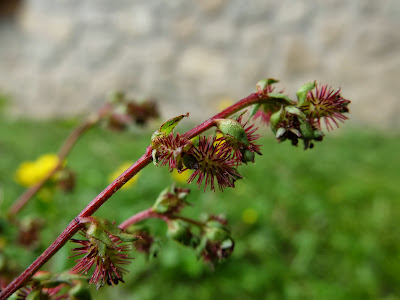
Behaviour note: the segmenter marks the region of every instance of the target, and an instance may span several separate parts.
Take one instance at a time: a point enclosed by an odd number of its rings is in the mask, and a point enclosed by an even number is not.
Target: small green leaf
[[[306,99],[307,93],[311,90],[315,88],[316,83],[315,81],[310,83],[305,84],[298,89],[297,94],[298,102],[298,106],[302,106],[304,103]]]
[[[280,107],[282,108],[278,111],[272,114],[270,120],[271,128],[275,128],[281,120],[281,119],[283,116],[283,107]]]
[[[314,131],[314,130],[309,122],[300,120],[300,129],[302,136],[306,139],[311,139],[315,138]]]
[[[258,93],[262,93],[267,86],[275,83],[280,82],[277,80],[272,78],[268,78],[266,79],[261,80],[256,84],[256,88]]]
[[[298,107],[294,106],[286,106],[285,109],[286,112],[290,114],[295,115],[305,120],[306,118],[306,116]]]
[[[286,131],[286,129],[282,127],[281,127],[277,130],[276,135],[276,139],[278,139],[283,136]]]
[[[189,115],[189,113],[185,114],[187,115],[181,115],[173,118],[162,124],[158,131],[162,134],[167,135],[173,131],[173,130],[184,117],[188,117]]]
[[[260,103],[253,105],[250,111],[250,114],[249,118],[253,117],[259,109],[261,105]]]
[[[280,93],[269,93],[268,96],[269,97],[280,103],[290,105],[294,104],[293,103],[293,101],[285,95]]]
[[[168,199],[168,195],[171,189],[172,188],[168,187],[161,192],[153,206],[153,211],[157,212],[158,213],[165,213],[167,212],[169,207],[165,204],[165,200]]]

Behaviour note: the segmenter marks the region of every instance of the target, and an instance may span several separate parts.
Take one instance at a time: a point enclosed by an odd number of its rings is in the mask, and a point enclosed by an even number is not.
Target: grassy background
[[[194,252],[164,238],[166,226],[157,220],[146,221],[160,235],[157,244],[160,249],[158,257],[148,260],[137,252],[125,279],[126,283],[114,288],[106,287],[99,291],[93,290],[94,299],[195,299],[400,299],[400,180],[399,135],[376,131],[355,129],[344,127],[328,135],[323,143],[317,143],[315,149],[304,151],[287,143],[277,144],[267,129],[263,129],[262,148],[263,156],[256,158],[256,164],[242,167],[239,171],[246,179],[238,182],[236,188],[214,193],[198,191],[195,185],[191,185],[192,192],[188,199],[194,205],[183,212],[189,216],[196,217],[204,213],[225,214],[232,226],[232,234],[236,241],[236,248],[231,258],[213,270],[197,259]],[[47,226],[42,231],[42,244],[36,252],[4,246],[3,253],[22,267],[27,266],[62,230],[78,212],[108,184],[108,177],[122,162],[135,160],[141,156],[149,142],[151,130],[126,133],[115,133],[96,128],[86,134],[74,149],[68,160],[68,165],[78,173],[77,189],[71,194],[58,193],[52,201],[33,200],[21,213],[21,218],[44,215]],[[23,190],[13,179],[14,173],[21,161],[35,159],[43,153],[56,152],[76,122],[48,122],[14,121],[2,119],[0,135],[0,210],[2,215]],[[95,214],[120,222],[137,212],[150,206],[163,188],[174,182],[167,170],[150,165],[141,174],[134,188],[120,191]],[[44,268],[61,272],[73,262],[67,259],[71,245],[66,246]],[[251,209],[257,221],[249,225],[242,213]]]

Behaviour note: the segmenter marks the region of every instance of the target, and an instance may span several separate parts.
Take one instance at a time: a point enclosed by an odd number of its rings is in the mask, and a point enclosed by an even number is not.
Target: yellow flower
[[[234,101],[230,98],[223,98],[219,100],[218,103],[217,107],[218,111],[221,111],[225,109],[234,104]]]
[[[110,183],[112,182],[120,175],[132,165],[132,163],[130,162],[125,162],[118,167],[117,170],[111,173],[108,178]],[[132,187],[136,183],[139,176],[139,173],[138,173],[123,186],[122,189],[124,189]]]
[[[47,154],[40,156],[37,160],[33,161],[28,161],[21,163],[16,172],[15,177],[16,181],[23,186],[28,187],[35,185],[41,181],[56,167],[59,162],[58,156],[55,154]]]
[[[251,225],[257,222],[258,218],[258,214],[257,210],[256,210],[252,208],[248,208],[244,210],[242,214],[242,219],[244,223]]]
[[[184,171],[180,173],[174,169],[172,173],[171,174],[174,180],[175,181],[179,183],[187,183],[187,181],[191,175],[192,171],[191,173],[189,170]]]

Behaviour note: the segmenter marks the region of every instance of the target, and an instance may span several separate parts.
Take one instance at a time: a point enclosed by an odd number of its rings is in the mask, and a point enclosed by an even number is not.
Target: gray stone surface
[[[113,91],[122,90],[137,98],[152,96],[158,98],[165,118],[190,111],[193,121],[200,121],[217,111],[218,100],[225,98],[239,99],[254,91],[257,80],[267,77],[278,78],[291,96],[301,84],[314,80],[342,87],[344,97],[353,100],[351,108],[351,123],[400,129],[400,106],[397,92],[400,76],[400,0],[328,0],[322,1],[300,0],[208,0],[198,1],[176,0],[167,1],[101,0],[26,0],[16,18],[0,19],[0,91],[12,96],[12,115],[45,118],[84,114],[100,105]]]

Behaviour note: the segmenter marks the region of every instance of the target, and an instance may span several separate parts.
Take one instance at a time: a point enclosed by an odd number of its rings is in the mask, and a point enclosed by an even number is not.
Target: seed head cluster
[[[248,144],[244,144],[228,134],[224,135],[220,134],[218,137],[214,135],[206,136],[200,136],[197,145],[194,143],[178,134],[174,135],[173,132],[165,136],[157,137],[153,144],[155,148],[155,158],[159,166],[164,166],[168,165],[171,172],[175,169],[180,172],[190,169],[194,170],[187,183],[190,183],[195,181],[199,187],[204,183],[204,191],[208,185],[213,192],[216,185],[221,191],[228,187],[235,187],[235,181],[242,178],[237,169],[238,166],[250,160],[244,160],[244,154],[248,152],[260,154],[260,146],[254,143],[261,136],[256,134],[257,128],[242,121],[242,116],[236,119],[242,127],[243,131],[247,137]]]
[[[120,282],[124,282],[123,275],[128,271],[120,266],[129,264],[131,259],[128,255],[127,252],[132,250],[131,244],[124,244],[118,237],[110,235],[111,244],[109,245],[92,237],[90,237],[86,240],[71,239],[71,241],[81,246],[72,250],[76,254],[71,257],[82,256],[82,257],[76,260],[76,264],[71,271],[73,273],[82,275],[87,273],[95,265],[95,269],[90,279],[90,283],[95,284],[99,288],[105,285],[116,285]],[[84,231],[82,235],[86,235]]]

